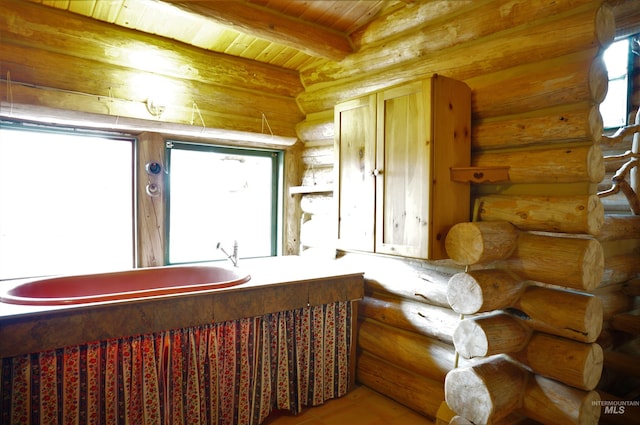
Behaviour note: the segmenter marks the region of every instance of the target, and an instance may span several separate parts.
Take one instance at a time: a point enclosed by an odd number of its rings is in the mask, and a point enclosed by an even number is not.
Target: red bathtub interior
[[[62,305],[101,302],[172,294],[185,293],[230,287],[249,281],[250,275],[238,269],[213,266],[177,266],[139,269],[109,273],[55,277],[28,281],[0,294],[0,301],[13,304],[32,305]]]

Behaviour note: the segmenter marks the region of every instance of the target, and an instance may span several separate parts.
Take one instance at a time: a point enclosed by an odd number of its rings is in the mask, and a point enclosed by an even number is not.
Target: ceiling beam
[[[226,26],[237,31],[302,51],[311,56],[339,60],[353,52],[352,44],[347,36],[312,23],[286,16],[275,11],[239,0],[223,1],[162,0],[163,2],[171,4],[185,11],[201,15],[212,20],[218,24]]]

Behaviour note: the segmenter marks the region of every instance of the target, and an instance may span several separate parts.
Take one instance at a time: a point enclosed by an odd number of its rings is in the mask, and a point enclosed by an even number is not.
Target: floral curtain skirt
[[[114,339],[2,359],[0,375],[0,424],[126,424],[137,425],[160,424],[192,425],[199,424],[260,424],[275,408],[297,413],[305,406],[313,406],[346,394],[348,386],[351,343],[351,302],[339,302],[331,304],[190,328]]]

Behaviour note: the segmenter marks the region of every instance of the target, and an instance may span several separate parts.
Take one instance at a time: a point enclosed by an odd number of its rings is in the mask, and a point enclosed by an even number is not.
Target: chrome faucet
[[[233,252],[231,255],[227,253],[223,247],[222,246],[221,242],[218,242],[216,248],[222,251],[232,263],[234,267],[238,267],[238,244],[237,240],[234,240],[233,248]]]

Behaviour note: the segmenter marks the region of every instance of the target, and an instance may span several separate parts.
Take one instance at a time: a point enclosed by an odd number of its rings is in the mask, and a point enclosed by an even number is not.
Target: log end
[[[605,220],[605,213],[603,204],[600,198],[596,195],[590,195],[587,201],[587,230],[590,235],[596,235],[600,234],[603,225]]]
[[[466,319],[460,322],[456,328],[453,335],[453,340],[456,351],[462,356],[466,358],[482,357],[487,356],[489,349],[489,344],[487,336],[483,329],[473,320]]]
[[[450,408],[457,414],[476,424],[487,424],[501,419],[508,415],[521,405],[528,374],[524,369],[518,366],[502,355],[471,367],[454,369],[447,374],[445,381],[445,399]]]
[[[459,223],[453,226],[448,233],[445,240],[445,248],[449,257],[458,264],[467,265],[490,262],[507,258],[512,254],[515,249],[518,235],[516,228],[510,222],[470,222],[466,223]]]
[[[602,246],[598,240],[589,240],[585,248],[582,260],[582,287],[586,292],[591,292],[599,286],[604,274],[604,251]]]
[[[478,312],[482,307],[484,303],[484,298],[482,289],[476,280],[467,273],[457,273],[450,278],[447,289],[447,300],[453,311],[462,314],[473,314]]]
[[[495,408],[491,395],[486,385],[482,379],[470,369],[455,369],[447,374],[445,381],[445,401],[458,415],[468,419],[473,423],[488,423]]]
[[[445,248],[448,255],[452,260],[459,264],[467,265],[476,264],[481,258],[483,250],[483,244],[482,235],[479,229],[471,223],[460,223],[453,226],[449,231],[445,240]]]
[[[584,377],[583,388],[593,390],[599,382],[601,377],[604,363],[604,355],[603,350],[600,345],[593,343],[595,344],[591,344],[591,349],[584,362],[584,368],[582,376]]]
[[[599,145],[592,145],[589,149],[586,160],[587,172],[589,179],[590,183],[599,183],[604,179],[606,171],[605,167],[604,158],[602,151]],[[608,86],[608,79],[606,83]],[[605,91],[606,94],[606,88]]]
[[[595,22],[595,30],[596,36],[601,46],[605,48],[609,46],[615,39],[616,29],[615,16],[612,7],[605,3],[597,11]]]

